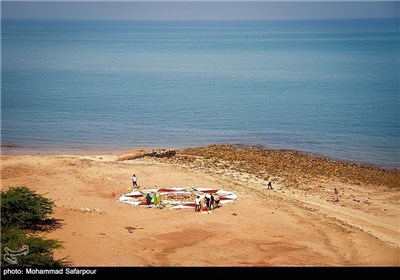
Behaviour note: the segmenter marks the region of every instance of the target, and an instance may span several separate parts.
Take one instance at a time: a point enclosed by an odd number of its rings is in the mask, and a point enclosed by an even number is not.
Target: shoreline
[[[61,240],[65,247],[55,253],[56,257],[69,256],[73,265],[84,266],[296,266],[385,266],[400,265],[400,243],[398,221],[400,217],[398,206],[400,200],[399,171],[390,171],[329,160],[286,150],[268,150],[232,145],[213,145],[207,147],[179,150],[175,155],[168,157],[143,157],[125,160],[119,160],[133,151],[120,154],[68,155],[2,155],[1,173],[2,189],[20,185],[26,185],[56,202],[55,212],[51,216],[62,221],[62,226],[48,233],[48,237]],[[139,190],[176,187],[202,187],[227,190],[239,196],[234,202],[212,211],[211,215],[203,215],[188,209],[174,210],[138,207],[119,202],[118,197],[130,191],[132,173],[137,174]],[[338,201],[332,201],[334,187],[338,190]],[[266,188],[271,180],[273,189]]]
[[[164,149],[180,151],[184,151],[190,149],[200,149],[215,146],[219,146],[228,145],[248,148],[253,149],[261,149],[265,151],[272,151],[296,153],[306,156],[312,157],[317,159],[330,161],[350,165],[356,165],[362,167],[368,167],[376,169],[380,169],[390,171],[400,171],[400,167],[394,167],[386,166],[364,162],[354,161],[331,156],[329,156],[317,153],[287,148],[280,148],[268,147],[264,145],[258,144],[227,143],[217,143],[219,144],[214,144],[192,147],[147,147],[125,148],[91,148],[69,147],[57,147],[42,148],[26,147],[7,145],[0,147],[0,155],[116,155],[126,153],[129,151],[142,149],[151,150],[157,150]]]

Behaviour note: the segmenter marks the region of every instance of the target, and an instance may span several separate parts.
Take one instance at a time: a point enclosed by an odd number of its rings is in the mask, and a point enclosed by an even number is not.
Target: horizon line
[[[8,18],[2,17],[0,21],[7,20],[19,20],[40,21],[44,21],[48,20],[55,21],[158,21],[162,22],[169,21],[317,21],[324,20],[328,21],[337,20],[344,20],[342,21],[351,20],[384,20],[382,19],[391,20],[399,20],[400,22],[400,17],[369,17],[339,18],[341,17],[335,18],[292,18],[270,19],[109,19],[101,18],[97,19],[93,18]]]

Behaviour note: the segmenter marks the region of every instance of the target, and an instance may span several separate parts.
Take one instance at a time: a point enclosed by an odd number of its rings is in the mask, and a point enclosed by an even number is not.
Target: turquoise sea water
[[[299,21],[2,21],[1,142],[34,150],[70,148],[122,150],[145,147],[183,148],[219,143],[261,144],[267,147],[295,149],[341,159],[393,168],[400,168],[399,43],[399,19],[385,20]]]

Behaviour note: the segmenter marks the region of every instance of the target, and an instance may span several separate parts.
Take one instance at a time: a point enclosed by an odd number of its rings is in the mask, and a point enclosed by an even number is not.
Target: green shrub
[[[27,233],[27,229],[44,229],[37,226],[48,223],[49,220],[53,222],[53,219],[46,219],[46,215],[53,213],[54,202],[38,194],[24,186],[10,188],[9,190],[1,192],[1,267],[8,267],[14,265],[24,267],[61,267],[68,264],[67,259],[54,259],[53,254],[53,250],[62,248],[61,242],[53,239],[45,239],[44,236],[39,236]],[[22,247],[26,250],[20,251]]]
[[[51,214],[53,211],[54,202],[53,201],[38,194],[24,186],[20,186],[11,188],[5,192],[1,192],[1,227],[17,226],[24,228],[29,228],[42,222],[47,214]]]
[[[67,261],[64,259],[54,259],[53,254],[53,250],[62,248],[62,245],[60,241],[51,239],[46,239],[41,236],[28,235],[26,231],[16,227],[11,227],[9,228],[2,228],[1,241],[1,248],[2,252],[1,265],[3,267],[8,267],[13,266],[14,264],[7,262],[3,255],[7,254],[6,248],[14,252],[20,250],[24,245],[27,246],[28,250],[27,254],[22,254],[15,256],[16,262],[17,260],[16,266],[29,267],[61,267],[66,265]]]

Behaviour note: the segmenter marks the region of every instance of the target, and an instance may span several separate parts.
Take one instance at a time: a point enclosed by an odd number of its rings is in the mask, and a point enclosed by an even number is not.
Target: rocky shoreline
[[[313,181],[323,179],[332,179],[332,177],[339,182],[361,185],[369,185],[377,187],[384,187],[400,189],[400,171],[386,169],[360,164],[334,160],[328,158],[308,154],[297,151],[282,149],[266,149],[262,147],[237,144],[231,144],[223,145],[218,144],[206,147],[185,149],[181,150],[159,150],[155,151],[141,150],[132,151],[119,156],[119,160],[127,160],[136,158],[149,156],[161,158],[162,161],[173,163],[186,164],[194,168],[201,168],[232,169],[236,171],[249,173],[254,175],[261,179],[268,180],[273,180],[278,177],[284,179],[283,183],[288,186],[304,189]]]

